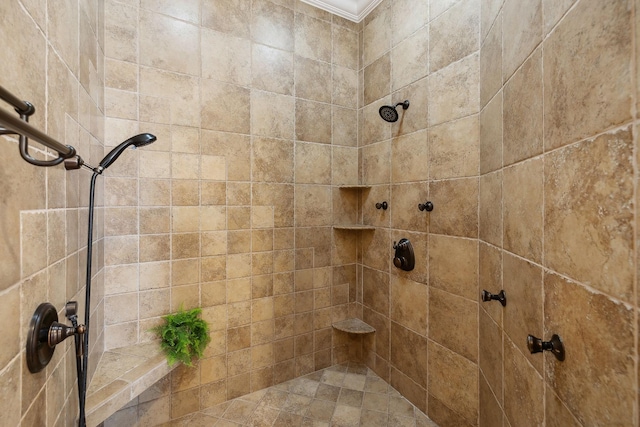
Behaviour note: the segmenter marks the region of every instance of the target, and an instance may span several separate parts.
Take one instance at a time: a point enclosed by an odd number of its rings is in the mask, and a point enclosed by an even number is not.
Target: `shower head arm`
[[[395,104],[395,107],[402,106],[404,111],[408,109],[410,104],[409,100],[405,100],[405,101]]]

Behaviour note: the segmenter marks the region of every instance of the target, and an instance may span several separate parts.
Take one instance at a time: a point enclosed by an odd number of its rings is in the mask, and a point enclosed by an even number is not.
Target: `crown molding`
[[[363,20],[365,16],[375,8],[383,0],[301,0],[301,1],[349,20],[358,23]]]

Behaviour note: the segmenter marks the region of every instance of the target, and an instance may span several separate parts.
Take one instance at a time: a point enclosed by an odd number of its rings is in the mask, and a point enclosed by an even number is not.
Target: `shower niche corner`
[[[341,224],[334,224],[333,227],[334,230],[366,231],[371,231],[375,230],[376,226],[367,225],[359,223],[355,223],[351,224],[339,223]],[[354,185],[342,185],[338,186],[340,191],[357,192],[359,197],[363,191],[371,189],[371,185],[366,185],[356,184]]]

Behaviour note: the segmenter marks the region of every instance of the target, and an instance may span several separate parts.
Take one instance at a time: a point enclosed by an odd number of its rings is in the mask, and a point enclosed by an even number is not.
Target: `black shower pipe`
[[[85,316],[84,323],[86,330],[83,336],[82,349],[82,361],[80,361],[80,355],[77,351],[78,390],[79,394],[79,416],[78,427],[86,427],[85,405],[86,401],[87,373],[88,367],[89,339],[90,305],[92,266],[93,225],[94,221],[95,191],[95,186],[97,178],[103,171],[96,168],[92,175],[90,185],[90,191],[88,221],[87,255],[86,268],[85,305]]]
[[[76,352],[77,356],[78,387],[79,403],[79,414],[78,427],[86,427],[86,416],[85,411],[88,368],[89,344],[90,305],[92,270],[92,256],[94,213],[95,201],[95,186],[97,178],[107,168],[130,146],[136,148],[144,146],[152,143],[156,140],[156,136],[148,133],[144,133],[135,136],[123,142],[110,151],[101,161],[98,166],[92,169],[93,173],[91,178],[89,203],[88,222],[87,249],[86,272],[85,301],[85,316],[84,323],[86,330],[83,336],[82,348]],[[79,168],[85,165],[80,158],[71,168]],[[80,361],[80,354],[82,354],[82,361]],[[75,348],[78,350],[77,343]]]

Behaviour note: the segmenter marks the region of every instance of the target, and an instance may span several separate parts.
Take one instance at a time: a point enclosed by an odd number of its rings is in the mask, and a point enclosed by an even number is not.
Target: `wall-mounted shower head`
[[[143,133],[130,138],[123,142],[108,153],[98,165],[103,169],[108,168],[122,153],[126,148],[132,145],[135,148],[142,147],[150,144],[157,140],[157,137],[149,133]]]
[[[402,105],[403,109],[404,110],[408,109],[410,104],[408,99],[403,102],[398,103],[394,106],[386,105],[381,106],[379,110],[379,114],[385,121],[390,122],[396,122],[399,117],[396,107]]]

